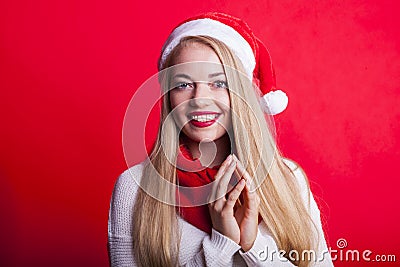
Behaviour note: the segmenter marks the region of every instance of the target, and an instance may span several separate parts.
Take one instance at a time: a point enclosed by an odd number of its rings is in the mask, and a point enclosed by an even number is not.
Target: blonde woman
[[[292,161],[282,158],[273,138],[273,124],[270,116],[283,111],[287,104],[286,94],[275,90],[275,76],[268,52],[243,21],[228,15],[219,13],[207,13],[187,20],[176,27],[164,45],[159,62],[159,81],[164,91],[159,132],[154,149],[146,161],[128,169],[117,180],[111,202],[108,229],[108,241],[111,266],[333,266],[322,230],[319,210],[310,191],[306,177],[300,167]]]

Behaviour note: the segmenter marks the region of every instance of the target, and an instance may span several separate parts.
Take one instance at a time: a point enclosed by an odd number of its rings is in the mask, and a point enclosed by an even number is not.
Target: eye
[[[176,84],[173,88],[174,89],[192,89],[194,88],[194,84],[193,83],[185,82],[180,82]]]
[[[216,81],[211,83],[213,88],[218,88],[227,89],[228,87],[228,86],[227,82],[220,80]]]

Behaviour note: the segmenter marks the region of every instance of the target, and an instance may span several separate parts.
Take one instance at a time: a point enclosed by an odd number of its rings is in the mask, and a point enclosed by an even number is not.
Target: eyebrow
[[[189,75],[183,74],[177,74],[172,77],[174,78],[184,78],[190,80],[191,80],[191,77]]]
[[[221,75],[225,75],[225,73],[223,72],[219,72],[217,73],[209,74],[208,77],[211,78],[216,77]]]
[[[172,77],[174,78],[185,78],[191,80],[193,79],[188,75],[186,74],[177,74]],[[213,73],[208,75],[209,79],[210,78],[216,77],[221,75],[225,75],[225,73],[223,72],[216,72],[218,73]]]

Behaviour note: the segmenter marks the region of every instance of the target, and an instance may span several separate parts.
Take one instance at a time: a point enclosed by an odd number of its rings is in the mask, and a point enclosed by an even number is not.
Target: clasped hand
[[[226,236],[241,246],[244,251],[248,251],[253,245],[257,235],[258,227],[258,219],[260,200],[256,192],[250,190],[252,179],[249,174],[235,155],[229,155],[221,166],[215,177],[215,181],[210,197],[214,200],[208,205],[213,227],[217,231]],[[237,172],[239,181],[227,195],[229,183],[235,171]]]

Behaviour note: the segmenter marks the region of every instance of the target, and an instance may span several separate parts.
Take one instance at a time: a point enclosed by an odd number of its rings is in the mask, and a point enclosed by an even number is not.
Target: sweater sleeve
[[[292,161],[284,160],[293,171],[298,180],[303,200],[309,208],[311,217],[316,226],[318,238],[319,241],[315,259],[311,262],[311,266],[320,267],[328,267],[333,266],[332,260],[327,246],[322,227],[320,216],[320,212],[313,196],[309,188],[304,174],[300,168]],[[257,236],[252,248],[246,252],[239,250],[240,254],[248,266],[295,266],[290,261],[279,254],[280,252],[275,241],[269,233],[267,229],[261,232],[260,229],[260,225]],[[309,255],[305,254],[306,258]]]
[[[232,240],[216,231],[217,230],[213,229],[212,230],[211,236],[204,237],[201,250],[191,259],[182,266],[190,267],[194,266],[198,267],[203,266],[232,266],[233,262],[233,256],[240,248],[240,246]]]
[[[141,165],[137,165],[121,174],[118,178],[113,191],[110,204],[108,223],[108,247],[110,267],[137,266],[133,252],[133,239],[131,235],[132,229],[132,224],[133,208],[135,197],[138,187],[132,176],[133,175],[139,175],[142,167]]]
[[[279,256],[279,250],[275,241],[270,235],[266,234],[261,234],[260,230],[259,228],[257,236],[252,248],[246,252],[240,250],[239,252],[242,257],[248,266],[274,266],[291,267],[295,266],[287,259]]]

